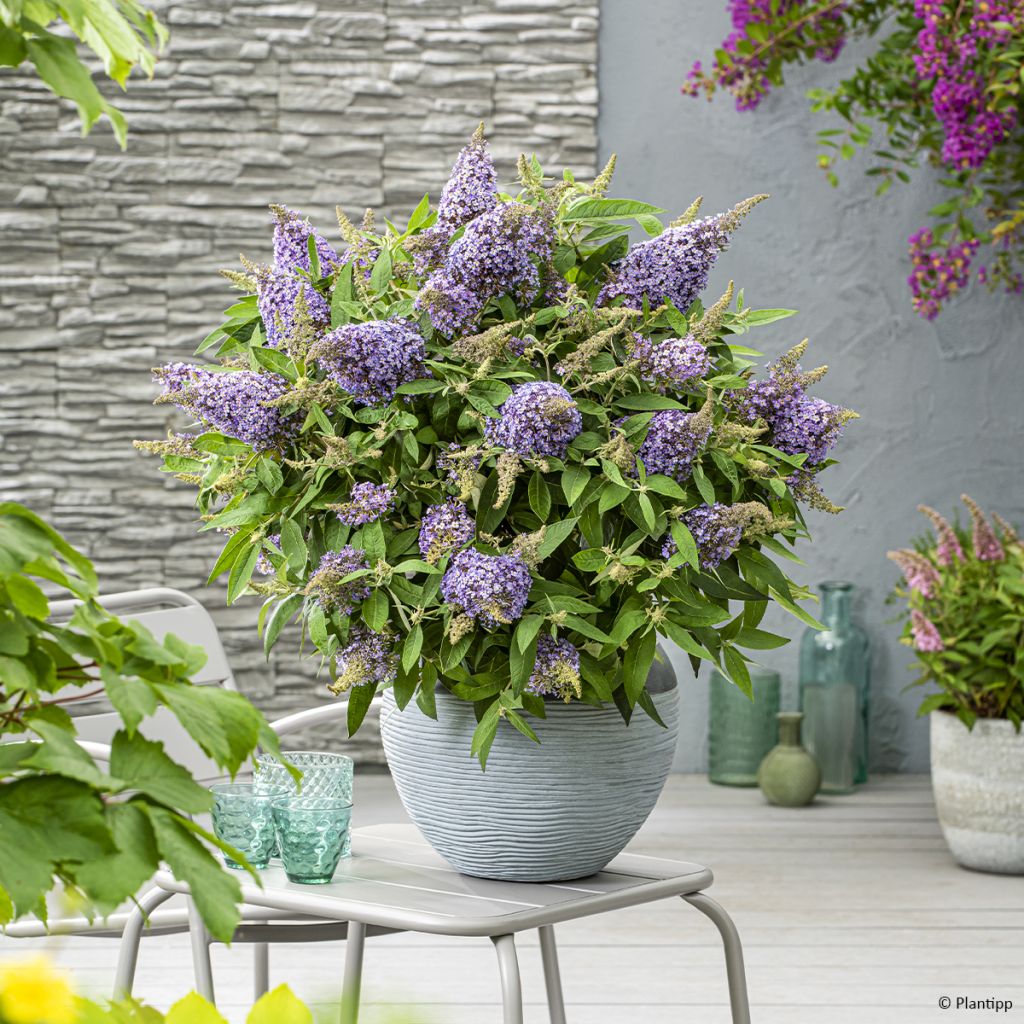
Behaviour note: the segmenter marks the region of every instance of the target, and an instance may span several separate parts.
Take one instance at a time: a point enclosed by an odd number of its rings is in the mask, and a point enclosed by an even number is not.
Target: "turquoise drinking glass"
[[[272,799],[272,811],[276,829],[278,850],[288,879],[293,882],[305,884],[325,884],[330,882],[339,861],[347,838],[351,816],[351,803],[338,798],[283,795]]]
[[[259,755],[256,760],[255,784],[258,790],[269,789],[279,789],[305,797],[322,797],[340,800],[349,805],[353,803],[354,764],[352,758],[341,754],[312,751],[288,751],[283,754],[284,760],[302,772],[301,786],[297,785],[285,767],[271,755]],[[346,831],[345,844],[341,854],[342,858],[351,856],[351,841]]]
[[[283,789],[267,787],[258,791],[253,783],[220,783],[210,787],[213,794],[212,825],[216,838],[240,851],[254,868],[265,868],[275,848],[275,825],[272,810],[272,800],[288,795]],[[224,854],[225,866],[234,869],[244,869],[243,865]]]

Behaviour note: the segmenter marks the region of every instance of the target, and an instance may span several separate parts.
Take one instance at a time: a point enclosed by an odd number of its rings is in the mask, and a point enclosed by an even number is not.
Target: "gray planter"
[[[384,748],[398,792],[409,815],[431,845],[455,868],[469,875],[513,881],[563,881],[588,876],[604,868],[635,835],[655,805],[670,770],[678,728],[678,706],[675,679],[667,663],[655,668],[665,689],[653,699],[668,728],[663,728],[638,709],[628,727],[614,707],[596,708],[582,704],[549,703],[546,720],[530,720],[542,742],[538,745],[505,724],[499,729],[484,772],[470,752],[470,740],[476,724],[472,706],[442,691],[437,694],[438,721],[425,716],[414,703],[399,712],[390,690],[385,693],[380,725]]]
[[[969,869],[1006,874],[1024,874],[1024,732],[1018,733],[1008,720],[979,719],[970,731],[950,712],[932,712],[931,717],[931,757],[933,788],[938,816],[946,842],[958,863]]]

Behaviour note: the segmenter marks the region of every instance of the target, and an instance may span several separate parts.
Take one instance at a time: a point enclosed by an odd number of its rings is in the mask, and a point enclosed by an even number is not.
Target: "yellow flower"
[[[0,1016],[6,1024],[76,1024],[77,1014],[74,995],[65,976],[54,969],[46,959],[41,957],[0,965]]]

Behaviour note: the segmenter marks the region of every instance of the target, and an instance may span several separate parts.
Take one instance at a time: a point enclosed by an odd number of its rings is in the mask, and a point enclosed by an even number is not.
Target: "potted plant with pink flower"
[[[962,496],[971,518],[971,529],[952,524],[931,507],[919,506],[934,526],[934,533],[918,541],[913,548],[888,553],[903,572],[905,584],[896,593],[907,600],[908,619],[902,640],[915,650],[920,671],[916,684],[933,683],[940,690],[924,699],[919,714],[930,714],[932,779],[937,810],[945,838],[956,860],[966,868],[1024,875],[1024,643],[1024,547],[1012,525],[994,514],[995,529],[973,498]]]
[[[652,808],[671,765],[678,712],[674,674],[657,656],[657,638],[666,636],[692,658],[716,663],[749,694],[748,653],[786,642],[759,627],[772,600],[812,623],[797,601],[807,596],[776,565],[806,533],[802,507],[836,510],[815,482],[852,413],[809,394],[825,369],[802,371],[803,342],[757,376],[745,332],[791,315],[790,309],[751,310],[731,285],[715,302],[701,302],[711,269],[761,195],[714,216],[698,217],[699,201],[666,225],[657,206],[609,197],[612,163],[594,181],[546,177],[536,159],[520,158],[514,194],[503,191],[480,131],[459,156],[435,210],[425,196],[406,224],[338,221],[347,247],[341,254],[298,214],[274,207],[274,263],[225,273],[245,294],[199,348],[216,358],[210,366],[174,364],[158,370],[163,396],[197,421],[198,429],[140,446],[163,454],[166,470],[197,486],[204,529],[230,533],[212,576],[227,575],[229,602],[249,591],[266,597],[259,621],[268,653],[288,623],[298,618],[336,693],[349,693],[349,730],[358,729],[376,692],[384,691],[382,728],[388,760],[410,815],[449,861],[468,872],[508,878],[561,879],[597,871],[626,844]]]

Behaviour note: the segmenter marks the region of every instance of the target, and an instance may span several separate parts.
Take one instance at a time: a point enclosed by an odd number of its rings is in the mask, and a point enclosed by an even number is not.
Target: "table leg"
[[[366,929],[366,925],[361,922],[349,921],[347,929],[346,950],[341,1013],[341,1024],[357,1024],[360,1002],[361,980]]]
[[[566,1019],[554,927],[549,925],[538,928],[540,945],[551,1024],[566,1024]]]
[[[503,999],[503,1024],[523,1024],[523,1007],[521,979],[513,934],[490,936],[497,952]]]
[[[116,1000],[130,996],[132,991],[143,929],[150,913],[171,897],[173,893],[157,888],[153,888],[142,895],[129,915],[122,933],[116,970],[113,995]]]
[[[196,991],[211,1003],[215,1003],[215,995],[210,952],[211,936],[199,913],[194,901],[191,897],[187,897],[188,905],[189,926]]]
[[[254,1001],[258,1001],[269,989],[269,942],[258,942],[253,944],[254,976]]]
[[[716,926],[721,936],[724,948],[733,1024],[750,1024],[750,1014],[743,959],[742,947],[738,932],[732,920],[721,906],[703,893],[693,893],[681,897],[709,918]]]

